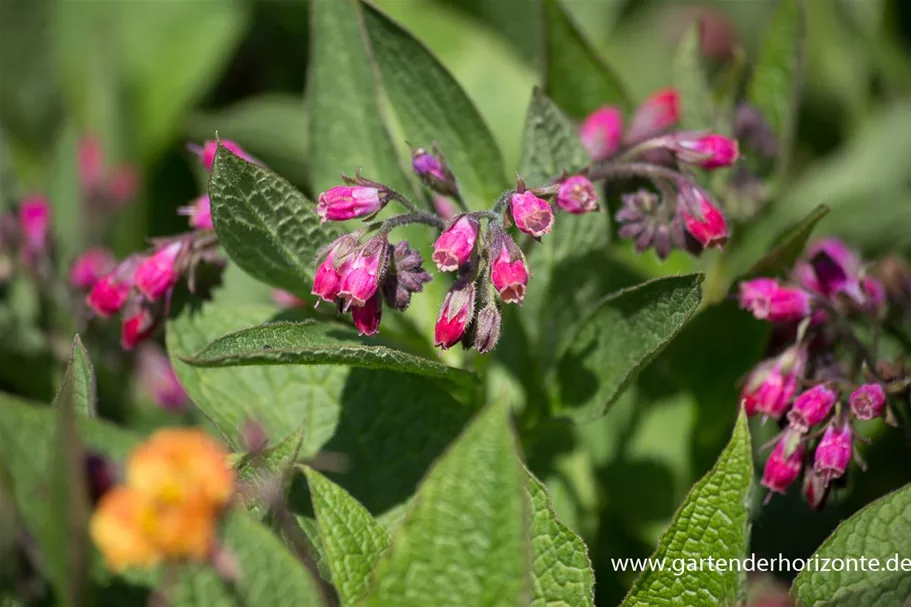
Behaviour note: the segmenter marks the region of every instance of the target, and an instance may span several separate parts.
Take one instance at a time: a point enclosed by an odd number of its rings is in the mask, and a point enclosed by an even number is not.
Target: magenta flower
[[[475,282],[469,282],[465,284],[456,284],[449,291],[444,299],[435,327],[435,345],[444,349],[450,348],[461,340],[474,316],[475,294]]]
[[[730,166],[739,158],[739,146],[736,140],[717,134],[691,133],[678,133],[669,137],[670,148],[681,162],[688,164],[694,164],[706,169],[711,169]]]
[[[792,407],[787,416],[791,428],[801,433],[805,433],[813,426],[823,421],[829,414],[837,399],[837,395],[824,385],[820,384],[802,393],[796,398]]]
[[[385,269],[385,263],[387,244],[384,238],[382,242],[375,240],[369,242],[355,255],[353,259],[344,263],[340,271],[341,276],[337,296],[346,300],[346,309],[352,305],[362,308],[378,289],[381,271]]]
[[[359,335],[366,336],[371,336],[377,333],[382,314],[382,298],[381,293],[377,292],[367,300],[363,306],[352,308],[352,316],[355,327],[359,330]]]
[[[853,431],[850,424],[846,422],[839,427],[832,425],[828,426],[816,449],[814,456],[814,472],[824,478],[826,483],[843,476],[851,459],[852,449]]]
[[[154,316],[147,306],[139,306],[137,310],[123,319],[121,330],[121,347],[128,352],[151,336],[158,324],[161,318]]]
[[[369,216],[379,211],[383,205],[378,188],[359,186],[336,186],[327,191],[320,194],[318,199],[317,214],[321,217],[323,224],[327,221],[343,221],[354,218]]]
[[[111,252],[104,248],[93,248],[85,251],[72,264],[69,274],[69,281],[72,286],[82,290],[89,290],[100,280],[111,273],[116,266],[116,262]]]
[[[85,136],[78,142],[77,153],[77,164],[80,183],[84,192],[89,193],[97,192],[104,187],[105,171],[104,155],[100,140],[93,136]]]
[[[201,148],[190,148],[199,155],[202,163],[206,169],[207,172],[211,172],[215,156],[219,142],[211,140],[206,140]],[[220,140],[221,147],[222,146],[237,156],[249,162],[256,162],[241,146],[232,140],[224,139]]]
[[[341,274],[335,264],[335,255],[339,245],[335,245],[329,252],[318,268],[314,280],[314,284],[311,293],[316,295],[324,301],[331,303],[335,302],[339,294],[341,283]]]
[[[422,149],[417,149],[412,156],[412,165],[413,169],[418,176],[425,177],[429,176],[442,181],[448,180],[442,164],[438,158]]]
[[[746,413],[751,416],[759,413],[777,420],[784,414],[797,391],[799,378],[803,375],[807,360],[806,350],[800,347],[791,347],[776,359],[770,359],[762,362],[752,371],[743,388],[741,397]]]
[[[19,208],[19,226],[23,258],[27,265],[32,265],[41,256],[46,254],[49,245],[51,214],[50,200],[42,196],[29,196],[22,201]]]
[[[801,320],[809,315],[811,311],[811,299],[809,293],[797,288],[780,286],[775,280],[767,278],[759,278],[741,283],[739,297],[740,307],[749,311],[759,320],[767,320],[771,322],[785,322]]]
[[[192,228],[200,230],[214,230],[214,226],[211,213],[211,203],[209,195],[202,195],[196,199],[189,205],[185,207],[181,207],[178,212],[189,217],[189,224]]]
[[[860,276],[861,262],[857,254],[840,240],[833,238],[827,238],[816,243],[808,251],[809,262],[816,279],[816,287],[822,295],[829,297],[842,293],[861,305],[864,301],[864,296],[860,284]]]
[[[306,302],[290,292],[280,289],[273,289],[271,292],[271,297],[274,303],[279,307],[285,309],[297,308],[306,305]]]
[[[174,287],[181,275],[178,262],[184,250],[185,243],[181,241],[175,241],[160,248],[154,253],[141,262],[137,267],[134,280],[136,288],[151,301],[157,300]]]
[[[849,403],[852,411],[857,418],[864,421],[873,419],[882,415],[886,402],[886,395],[882,386],[877,383],[869,383],[861,386],[852,393],[849,398]]]
[[[688,194],[694,197],[699,206],[702,218],[689,213],[684,206],[680,206],[683,217],[685,228],[696,241],[706,248],[716,247],[721,248],[726,242],[729,236],[726,221],[723,213],[710,200],[707,194],[699,188],[689,186]]]
[[[620,147],[623,136],[623,116],[621,110],[614,106],[606,106],[592,112],[583,122],[580,128],[580,141],[593,159],[597,161],[604,160],[614,155]]]
[[[652,95],[641,104],[633,117],[625,138],[628,143],[635,143],[650,138],[663,132],[678,122],[681,113],[679,92],[673,88],[667,88],[658,91]]]
[[[140,188],[140,176],[136,168],[130,165],[125,164],[115,168],[111,174],[107,184],[106,195],[108,201],[116,207],[121,206],[135,198]]]
[[[556,204],[565,211],[574,214],[582,214],[597,210],[599,197],[593,183],[584,176],[571,176],[561,183],[556,196]]]
[[[435,211],[445,220],[448,221],[456,215],[457,211],[453,203],[446,197],[439,195],[435,195],[433,198],[433,203]]]
[[[470,260],[474,247],[480,225],[477,219],[467,214],[461,216],[446,229],[439,237],[434,244],[434,251],[431,258],[441,271],[454,271]]]
[[[148,343],[138,350],[136,361],[137,368],[137,381],[139,386],[151,399],[154,403],[169,411],[184,411],[189,403],[189,396],[180,382],[168,356],[161,347],[154,343]]]
[[[766,462],[761,483],[772,492],[784,494],[787,489],[798,477],[802,468],[802,462],[805,452],[805,446],[802,441],[795,442],[795,438],[786,432],[783,437],[779,440]]]
[[[863,306],[864,310],[877,316],[881,316],[886,313],[887,301],[887,295],[885,287],[881,281],[871,276],[867,276],[861,280],[861,287],[864,295],[865,301]]]
[[[96,281],[86,298],[87,305],[99,316],[106,318],[121,310],[129,297],[131,289],[131,280],[120,280],[116,271]]]
[[[518,246],[513,250],[505,244],[503,244],[497,257],[492,264],[491,278],[495,288],[504,302],[521,304],[525,294],[529,276],[528,270],[524,259],[518,251]]]
[[[520,230],[537,238],[541,237],[551,231],[554,220],[553,211],[547,201],[537,197],[530,190],[522,193],[514,193],[511,198],[509,206],[514,222]]]

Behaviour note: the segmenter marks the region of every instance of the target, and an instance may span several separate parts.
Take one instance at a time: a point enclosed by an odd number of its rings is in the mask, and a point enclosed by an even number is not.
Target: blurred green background
[[[276,0],[0,0],[0,208],[31,192],[48,192],[54,205],[56,235],[64,264],[86,245],[80,214],[76,151],[79,138],[90,133],[101,139],[109,164],[131,163],[140,169],[142,187],[139,199],[121,211],[108,238],[119,255],[143,247],[146,237],[174,233],[186,226],[175,210],[202,192],[205,177],[185,143],[219,136],[233,139],[308,194],[307,104],[308,2]],[[756,327],[738,313],[723,310],[689,328],[673,347],[651,366],[609,415],[579,430],[555,423],[540,440],[548,448],[535,450],[560,514],[587,539],[597,569],[599,602],[615,604],[634,575],[611,572],[605,562],[611,556],[646,556],[686,490],[712,463],[729,432],[736,395],[735,383],[760,355],[759,338],[736,343],[730,335],[755,335]],[[819,230],[841,235],[868,256],[911,250],[911,4],[902,0],[808,0],[808,61],[792,176],[781,197],[749,226],[727,265],[746,268],[781,230],[823,202],[833,209]],[[500,144],[508,167],[516,167],[525,112],[532,86],[540,81],[539,18],[535,0],[378,0],[377,4],[432,48],[476,103]],[[637,101],[670,82],[676,42],[696,17],[705,19],[704,51],[719,62],[740,46],[751,56],[775,1],[563,0],[576,22],[625,82]],[[851,487],[821,515],[810,513],[797,496],[773,500],[754,520],[754,550],[767,555],[808,556],[839,520],[873,498],[910,480],[906,440],[892,431],[867,450],[871,472],[851,479]],[[231,268],[221,297],[238,301],[269,301],[269,289]],[[621,255],[639,278],[694,268],[687,258],[659,266],[650,255],[636,259]],[[0,345],[28,319],[0,316]],[[0,372],[0,388],[20,391],[7,374]],[[716,403],[727,399],[731,412],[718,417]],[[725,360],[723,369],[706,368],[710,361]]]

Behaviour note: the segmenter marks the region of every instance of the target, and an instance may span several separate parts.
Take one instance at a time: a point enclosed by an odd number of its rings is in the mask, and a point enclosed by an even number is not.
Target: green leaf
[[[740,412],[731,440],[712,469],[695,484],[674,516],[651,558],[653,562],[661,560],[665,563],[664,570],[657,567],[643,571],[620,607],[703,607],[725,607],[743,604],[745,596],[745,574],[735,569],[712,571],[698,566],[702,559],[742,559],[748,549],[750,516],[747,509],[753,477],[751,444],[746,415]],[[672,569],[674,562],[693,565],[680,575]]]
[[[620,81],[579,30],[558,0],[543,0],[545,29],[545,89],[550,98],[573,118],[582,119],[594,110],[606,105],[617,105],[627,111],[630,106],[628,97]]]
[[[776,171],[779,177],[785,171],[791,154],[796,127],[797,111],[803,80],[805,45],[806,41],[804,0],[779,0],[779,4],[766,31],[760,52],[747,87],[747,99],[761,111],[779,139],[779,155]]]
[[[352,174],[360,166],[366,176],[405,192],[409,182],[402,172],[397,153],[382,118],[378,105],[378,88],[368,49],[359,0],[338,0],[333,2],[310,2],[312,39],[308,86],[311,112],[310,135],[312,150],[312,169],[314,188],[321,191],[338,184],[340,172]]]
[[[771,250],[755,263],[747,273],[748,277],[763,276],[774,276],[789,271],[797,260],[803,253],[814,229],[820,220],[828,214],[829,208],[823,204],[813,210],[807,217],[791,227],[777,238]]]
[[[322,542],[322,553],[327,559],[334,585],[339,593],[342,605],[353,605],[366,592],[371,573],[379,558],[391,543],[390,535],[383,526],[376,522],[367,510],[340,487],[308,466],[303,470],[308,482],[313,506]]]
[[[56,406],[62,398],[70,399],[76,412],[87,417],[96,417],[97,396],[94,370],[87,351],[78,335],[76,335],[73,345],[71,362],[67,373],[69,384],[66,388],[71,391],[71,395],[64,395],[61,387],[61,392],[58,396]]]
[[[216,131],[222,139],[234,140],[252,155],[276,172],[298,186],[309,185],[309,161],[310,151],[307,113],[302,96],[282,93],[270,93],[247,98],[217,111],[195,114],[188,120],[187,133],[191,140],[200,141],[213,138]]]
[[[228,334],[214,341],[185,361],[199,367],[218,367],[256,365],[349,365],[362,368],[389,369],[434,377],[471,381],[471,373],[381,345],[372,340],[359,337],[354,330],[332,323],[307,320],[302,322],[281,321],[269,323]]]
[[[428,147],[436,141],[456,176],[462,195],[472,208],[485,208],[491,205],[506,186],[504,165],[500,151],[490,131],[470,99],[447,70],[421,42],[370,4],[363,3],[363,11],[369,39],[384,87],[391,101],[405,138],[415,146]]]
[[[496,404],[483,410],[429,472],[411,503],[405,520],[394,536],[392,545],[374,569],[374,581],[364,602],[364,607],[392,605],[407,607],[478,605],[513,606],[527,601],[530,545],[527,534],[527,502],[523,494],[525,482],[518,457],[516,440],[508,419],[508,408]]]
[[[540,88],[535,87],[527,111],[522,141],[522,152],[519,168],[519,173],[530,187],[548,185],[563,172],[573,173],[590,164],[590,158],[581,143],[574,125]]]
[[[532,560],[531,607],[543,607],[553,605],[594,606],[594,575],[584,541],[558,519],[552,509],[551,500],[544,485],[527,471],[527,488],[531,506],[531,519],[530,536]]]
[[[702,61],[702,52],[700,46],[700,23],[698,20],[688,28],[677,48],[673,63],[674,84],[680,95],[682,112],[681,125],[685,130],[702,131],[715,129],[717,111],[712,92],[708,84]]]
[[[599,304],[590,315],[579,323],[579,328],[565,339],[557,370],[557,382],[564,413],[577,420],[586,421],[600,416],[620,395],[637,373],[662,350],[687,322],[700,303],[702,274],[692,274],[655,279],[610,295]]]
[[[911,535],[911,484],[873,502],[843,522],[821,545],[812,558],[832,564],[832,559],[859,559],[864,556],[868,562],[877,558],[879,571],[874,571],[869,567],[845,567],[843,571],[833,571],[831,565],[828,571],[803,570],[795,580],[790,594],[801,604],[820,607],[905,607],[911,599],[911,574],[909,570],[908,539]]]
[[[213,220],[220,242],[233,260],[250,275],[273,286],[299,293],[305,291],[314,274],[313,261],[319,250],[337,234],[337,229],[321,226],[313,204],[285,180],[263,167],[245,161],[219,145],[209,182],[209,190]]]

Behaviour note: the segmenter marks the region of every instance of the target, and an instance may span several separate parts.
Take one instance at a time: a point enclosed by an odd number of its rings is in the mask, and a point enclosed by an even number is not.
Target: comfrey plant
[[[894,298],[892,302],[884,284],[848,245],[836,239],[824,239],[811,246],[793,269],[788,281],[762,277],[740,283],[739,304],[759,319],[775,323],[779,353],[759,363],[743,384],[742,403],[748,415],[774,419],[785,427],[767,461],[762,480],[771,493],[782,493],[804,473],[804,494],[810,506],[821,509],[832,487],[844,478],[852,459],[865,467],[856,449],[858,424],[880,418],[893,427],[899,425],[899,410],[911,385],[911,367],[905,367],[902,355],[892,361],[882,356],[878,343],[891,305],[900,310],[908,305],[900,268],[890,277],[899,289],[893,289]]]

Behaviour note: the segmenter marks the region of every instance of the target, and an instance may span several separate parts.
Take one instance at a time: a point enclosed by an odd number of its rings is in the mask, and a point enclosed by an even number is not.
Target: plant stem
[[[669,180],[673,182],[687,179],[685,175],[672,169],[649,163],[636,162],[628,163],[606,163],[598,165],[593,165],[589,177],[592,181],[603,180],[618,177],[643,177],[652,180]]]
[[[411,213],[394,216],[385,220],[381,223],[382,229],[387,231],[403,225],[414,223],[420,223],[434,227],[441,230],[445,228],[445,223],[443,219],[435,215],[421,211],[417,210]]]

